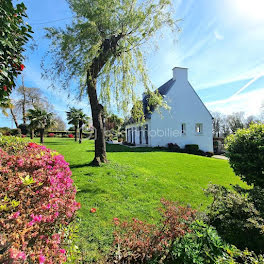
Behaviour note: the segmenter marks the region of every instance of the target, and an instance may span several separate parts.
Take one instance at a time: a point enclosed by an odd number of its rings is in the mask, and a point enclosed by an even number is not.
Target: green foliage
[[[0,136],[0,148],[2,148],[2,149],[10,154],[14,154],[25,149],[26,145],[28,144],[28,140],[19,137],[7,136]]]
[[[52,77],[57,80],[59,75],[65,87],[68,87],[72,79],[77,77],[80,81],[80,94],[86,93],[87,83],[87,72],[93,69],[93,74],[100,86],[100,93],[99,98],[104,105],[115,105],[120,109],[126,110],[132,101],[136,102],[135,90],[139,81],[142,83],[146,91],[153,89],[147,75],[142,48],[150,48],[145,44],[150,43],[153,47],[153,42],[149,42],[157,32],[161,34],[161,29],[167,26],[172,27],[175,25],[170,10],[171,4],[171,0],[152,0],[148,1],[130,0],[111,0],[107,1],[103,0],[94,0],[90,1],[82,0],[68,0],[70,7],[75,15],[73,22],[65,29],[48,28],[47,37],[52,40],[50,53],[53,63],[48,64],[53,66],[45,74]]]
[[[229,243],[235,245],[242,250],[246,248],[253,250],[257,253],[263,252],[264,238],[264,218],[262,218],[260,212],[256,208],[252,200],[247,196],[234,191],[231,191],[222,186],[216,185],[209,185],[208,189],[204,192],[208,195],[213,196],[213,202],[208,209],[208,220],[211,225],[215,226],[222,238]]]
[[[159,207],[161,197],[177,201],[185,205],[190,204],[197,209],[204,210],[212,200],[205,197],[203,190],[210,182],[227,186],[231,184],[239,184],[246,186],[233,172],[227,161],[185,154],[170,152],[163,149],[153,148],[129,148],[125,146],[111,144],[107,145],[109,163],[100,167],[86,166],[93,159],[94,141],[86,140],[81,144],[77,144],[69,138],[57,138],[45,138],[45,145],[61,153],[70,164],[74,181],[78,188],[77,199],[82,205],[78,216],[82,219],[79,229],[80,242],[76,245],[83,251],[84,258],[83,263],[88,262],[97,263],[103,254],[107,254],[109,249],[112,245],[113,218],[118,217],[122,222],[135,217],[151,223],[156,223],[159,219],[159,215],[156,209]],[[92,206],[98,210],[94,215],[89,212]]]
[[[199,150],[199,146],[196,144],[189,144],[185,145],[185,151],[190,154],[197,154]]]
[[[264,188],[264,124],[253,124],[247,129],[241,129],[237,130],[236,134],[228,137],[226,146],[227,148],[227,155],[230,160],[230,164],[236,174],[242,178],[246,182],[250,185],[253,184],[262,188]]]
[[[258,256],[253,252],[251,252],[247,250],[241,251],[234,247],[233,247],[226,251],[228,252],[222,257],[219,257],[215,263],[218,264],[241,264],[239,263],[248,264],[264,264],[264,255],[260,255]]]
[[[35,129],[44,129],[48,128],[54,123],[53,120],[53,113],[46,112],[46,111],[41,109],[35,108],[37,109],[29,109],[27,115],[27,117],[30,121],[30,127],[34,128]]]
[[[214,264],[217,258],[224,255],[226,248],[227,247],[214,228],[202,222],[197,220],[190,226],[191,232],[187,234],[183,237],[179,239],[173,244],[172,253],[172,263],[192,264],[195,263],[209,263]]]
[[[23,71],[24,67],[22,63],[24,58],[22,54],[25,51],[24,46],[28,41],[31,37],[32,32],[31,28],[23,19],[27,17],[26,12],[26,6],[22,3],[18,4],[14,7],[11,0],[0,0],[0,62],[1,60],[0,69],[0,103],[8,105],[8,97],[11,92],[13,87],[15,87],[15,78]]]

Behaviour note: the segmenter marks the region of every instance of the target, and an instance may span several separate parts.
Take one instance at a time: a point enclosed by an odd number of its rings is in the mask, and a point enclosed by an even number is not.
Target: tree
[[[106,130],[113,130],[111,129],[117,130],[119,129],[123,122],[123,119],[114,114],[112,114],[108,116],[105,121],[105,126]]]
[[[173,26],[175,23],[172,18],[170,10],[171,0],[150,0],[146,1],[132,0],[111,0],[107,1],[103,0],[67,0],[75,16],[73,22],[64,29],[48,28],[47,38],[52,39],[50,54],[53,62],[48,64],[53,66],[45,71],[46,75],[57,80],[59,76],[64,87],[68,87],[74,77],[80,78],[80,94],[88,94],[92,115],[93,125],[96,130],[97,134],[95,142],[95,156],[93,162],[96,166],[107,161],[103,120],[103,103],[116,103],[118,108],[127,109],[127,106],[136,101],[135,88],[137,81],[142,81],[146,91],[150,91],[151,86],[147,76],[142,49],[145,44],[162,28],[166,26]]]
[[[243,129],[244,127],[244,113],[242,112],[238,112],[227,116],[227,122],[229,127],[232,132],[233,133],[234,133],[239,129]]]
[[[47,111],[52,111],[53,107],[48,101],[48,99],[44,96],[39,88],[35,88],[27,87],[24,85],[23,78],[22,79],[22,85],[16,90],[14,94],[16,99],[11,99],[12,107],[12,113],[10,107],[10,111],[14,121],[18,118],[23,120],[23,124],[25,125],[27,120],[27,118],[26,114],[29,109],[38,108],[44,109]]]
[[[49,129],[52,131],[64,131],[66,130],[66,126],[64,121],[62,120],[60,116],[56,115],[54,115],[54,118],[53,118],[55,122],[55,124]]]
[[[262,121],[257,117],[253,115],[251,115],[246,118],[244,126],[245,128],[249,128],[251,124],[256,123],[258,123]]]
[[[75,136],[75,140],[77,143],[77,132],[79,123],[79,119],[78,118],[80,109],[77,109],[73,107],[69,109],[71,110],[67,112],[66,111],[67,116],[68,124],[70,124],[74,126]]]
[[[87,115],[82,112],[82,110],[80,110],[78,118],[79,126],[79,143],[82,143],[82,137],[83,129],[83,125],[87,124],[89,123],[89,119],[90,119]]]
[[[51,113],[39,108],[35,109],[29,109],[27,115],[27,117],[30,121],[30,126],[34,131],[34,129],[38,129],[40,133],[40,143],[43,143],[44,141],[44,135],[45,129],[47,129],[53,125],[54,123],[53,117],[53,113]]]
[[[235,135],[230,135],[227,139],[227,154],[229,158],[230,164],[236,174],[242,178],[246,182],[250,185],[253,184],[263,189],[264,187],[264,130],[264,124],[253,124],[247,129],[238,129]]]
[[[9,96],[14,86],[15,88],[15,80],[18,75],[22,72],[25,66],[22,63],[24,58],[22,54],[25,50],[24,46],[28,41],[31,37],[32,29],[23,19],[27,17],[26,12],[26,6],[22,3],[18,4],[15,6],[13,5],[11,0],[0,0],[0,30],[1,34],[0,39],[0,101],[3,105],[3,101],[8,106]]]
[[[222,114],[218,112],[213,112],[212,115],[214,119],[213,120],[213,133],[214,137],[220,137],[221,131],[222,133],[223,118]]]

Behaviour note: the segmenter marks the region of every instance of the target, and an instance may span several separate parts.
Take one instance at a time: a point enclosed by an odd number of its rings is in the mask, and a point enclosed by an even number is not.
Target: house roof
[[[143,108],[144,114],[146,119],[150,119],[151,117],[151,115],[155,108],[155,106],[149,106],[148,102],[149,96],[150,95],[145,95],[143,98]],[[158,91],[160,95],[164,97],[169,91],[174,84],[175,82],[175,80],[171,79],[165,83],[156,90],[157,91]]]

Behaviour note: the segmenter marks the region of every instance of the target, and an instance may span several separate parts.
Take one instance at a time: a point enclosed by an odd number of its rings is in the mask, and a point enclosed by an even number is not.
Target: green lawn
[[[79,215],[81,219],[81,237],[86,248],[89,252],[89,260],[97,259],[100,255],[100,252],[105,252],[111,244],[112,232],[113,229],[112,220],[115,216],[124,220],[128,220],[134,217],[152,222],[158,219],[157,209],[160,205],[159,200],[163,197],[171,200],[178,201],[183,204],[188,204],[197,209],[204,210],[211,201],[203,194],[203,190],[210,182],[227,186],[231,184],[244,184],[234,174],[227,161],[185,154],[167,152],[145,148],[130,148],[123,146],[107,145],[109,163],[101,167],[94,167],[87,165],[92,161],[94,148],[93,141],[85,141],[81,144],[75,143],[73,139],[49,138],[45,138],[45,145],[50,148],[56,150],[61,153],[70,164],[74,181],[78,188],[77,198],[82,206]],[[92,206],[98,210],[94,215],[89,212]]]

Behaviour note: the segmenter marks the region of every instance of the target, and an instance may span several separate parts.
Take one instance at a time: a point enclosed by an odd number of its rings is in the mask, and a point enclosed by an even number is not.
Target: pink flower
[[[11,214],[10,219],[16,219],[20,214],[19,210],[18,212],[15,212],[12,216]]]
[[[22,167],[24,164],[24,160],[23,159],[19,159],[17,162],[19,167]]]
[[[17,258],[22,258],[20,259],[26,260],[26,254],[25,253],[21,251],[21,252],[18,253]]]
[[[45,256],[41,255],[40,255],[38,259],[39,260],[39,264],[44,264],[45,260]]]
[[[67,252],[65,251],[67,250],[63,249],[58,250],[61,252],[59,253],[65,254]]]

